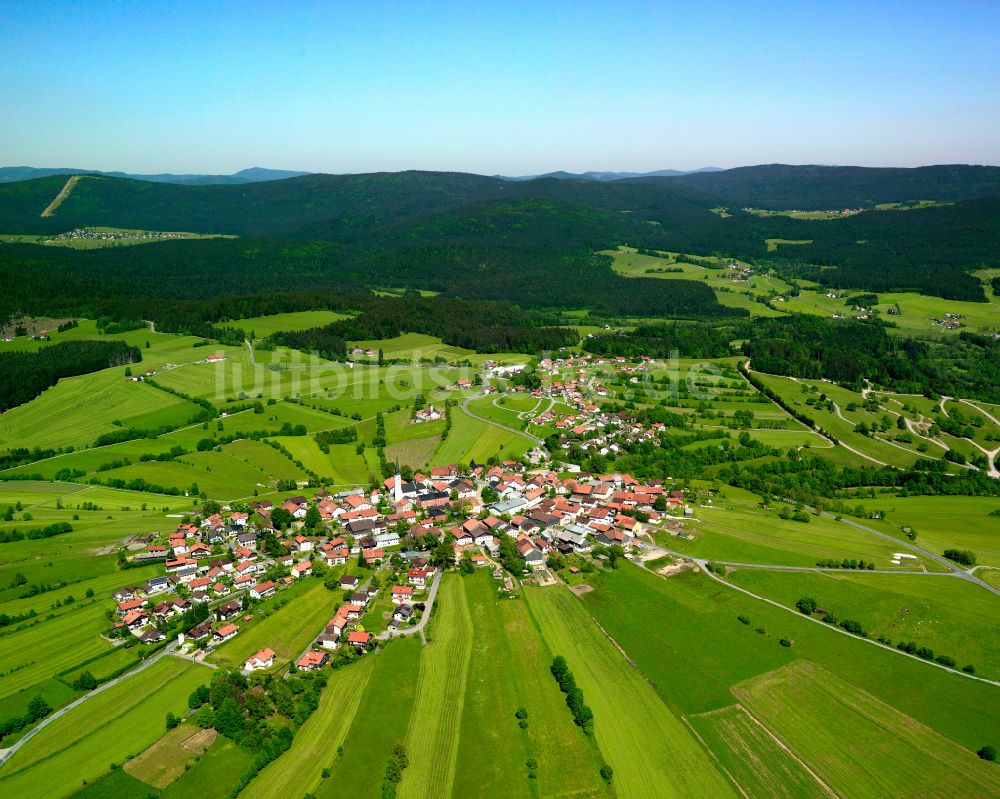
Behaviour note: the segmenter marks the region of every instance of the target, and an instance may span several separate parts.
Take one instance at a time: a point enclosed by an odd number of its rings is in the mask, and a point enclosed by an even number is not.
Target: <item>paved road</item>
[[[22,738],[10,747],[0,753],[0,767],[4,764],[32,738],[48,725],[65,715],[72,710],[95,696],[146,669],[154,663],[173,652],[177,645],[176,641],[172,642],[154,656],[144,661],[134,669],[101,685],[69,704],[55,711],[33,728]]]
[[[519,436],[524,437],[530,440],[538,446],[544,446],[544,441],[523,431],[508,426],[480,416],[469,410],[468,403],[474,397],[468,397],[462,402],[461,409],[469,416],[483,422],[511,432]]]
[[[392,637],[397,636],[407,636],[419,633],[424,644],[427,644],[424,632],[425,627],[431,616],[431,612],[433,608],[439,586],[442,578],[443,570],[439,569],[435,573],[432,584],[422,617],[414,626],[397,630],[395,633],[385,630],[376,637],[380,640],[387,640]]]

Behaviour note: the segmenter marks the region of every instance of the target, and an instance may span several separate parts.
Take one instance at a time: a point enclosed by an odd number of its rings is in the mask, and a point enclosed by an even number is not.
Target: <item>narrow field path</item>
[[[74,175],[69,177],[66,183],[61,190],[48,206],[41,212],[41,217],[48,217],[52,216],[54,212],[68,197],[77,184],[86,175]]]

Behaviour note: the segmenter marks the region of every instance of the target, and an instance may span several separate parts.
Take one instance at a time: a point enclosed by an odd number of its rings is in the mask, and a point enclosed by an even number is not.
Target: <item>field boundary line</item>
[[[745,799],[752,799],[749,795],[729,771],[722,763],[720,759],[690,722],[687,716],[682,714],[680,718],[691,733],[708,753],[717,766],[736,788]],[[717,713],[728,708],[724,708],[702,714],[695,714],[703,716]]]
[[[841,796],[829,785],[778,736],[761,721],[752,714],[741,703],[737,702],[736,707],[763,730],[776,744],[802,766],[804,770],[812,776],[816,782],[832,797],[837,798]]]

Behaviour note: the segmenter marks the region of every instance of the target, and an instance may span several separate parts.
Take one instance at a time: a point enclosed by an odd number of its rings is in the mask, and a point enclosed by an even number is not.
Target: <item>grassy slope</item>
[[[892,553],[901,550],[900,546],[888,542],[862,530],[825,517],[810,516],[809,523],[780,519],[776,510],[766,511],[752,508],[738,509],[699,508],[695,510],[698,522],[687,524],[685,530],[696,536],[694,540],[686,540],[664,535],[659,539],[669,548],[695,556],[737,562],[807,566],[815,566],[819,560],[863,559],[876,562],[878,568],[893,568],[890,563]],[[919,560],[898,568],[918,568]]]
[[[826,669],[850,679],[852,683],[965,746],[977,749],[993,737],[1000,720],[999,688],[956,675],[870,645],[744,595],[697,574],[685,573],[665,580],[629,564],[590,581],[597,589],[584,595],[583,602],[675,709],[689,715],[732,705],[730,687],[800,658],[818,663]],[[777,644],[782,636],[796,641],[790,650]],[[747,616],[751,625],[742,625],[736,617]]]
[[[456,774],[460,727],[472,648],[473,628],[462,580],[458,575],[445,575],[438,592],[435,617],[431,626],[433,638],[423,655],[416,687],[416,698],[406,738],[406,747],[410,762],[399,788],[400,799],[411,797],[441,797],[450,795]]]
[[[1000,794],[1000,771],[939,734],[810,662],[800,661],[736,687],[734,691],[743,702],[844,795],[875,798],[927,796],[944,797],[993,796]]]
[[[565,656],[587,703],[594,711],[596,741],[613,769],[616,790],[629,797],[661,797],[698,795],[733,796],[732,789],[685,726],[664,704],[638,671],[632,668],[594,624],[581,604],[566,589],[558,588],[525,589],[531,610],[552,652]]]
[[[318,708],[297,732],[290,749],[261,772],[240,795],[241,799],[268,799],[281,793],[291,796],[301,796],[313,790],[320,782],[323,769],[331,765],[338,747],[342,745],[355,716],[375,663],[376,658],[364,658],[359,662],[330,673]]]
[[[1000,642],[996,635],[996,618],[1000,608],[1000,598],[968,582],[943,576],[893,575],[790,573],[739,570],[729,577],[736,584],[793,608],[799,597],[812,596],[823,609],[834,611],[841,619],[847,618],[859,621],[872,637],[885,636],[894,642],[911,641],[954,658],[960,667],[968,663],[974,664],[979,675],[993,679],[1000,677]]]
[[[315,792],[319,799],[374,799],[380,795],[379,785],[392,747],[404,740],[415,699],[415,678],[419,671],[423,647],[419,639],[411,638],[392,642],[375,657],[376,663],[351,727],[343,745],[343,757],[338,758],[331,768],[331,776],[320,784]]]
[[[179,714],[186,710],[186,698],[194,688],[208,681],[211,675],[206,668],[168,656],[139,674],[95,697],[47,727],[28,743],[5,768],[0,783],[0,794],[8,796],[31,796],[40,799],[61,797],[80,786],[82,780],[93,780],[105,772],[109,762],[121,762],[128,754],[138,754],[162,734],[165,714],[169,711]]]

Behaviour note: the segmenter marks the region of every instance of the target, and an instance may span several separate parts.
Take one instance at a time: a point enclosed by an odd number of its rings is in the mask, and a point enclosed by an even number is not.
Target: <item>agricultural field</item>
[[[724,584],[688,570],[665,579],[630,564],[589,576],[592,591],[582,594],[581,603],[614,638],[676,714],[695,715],[733,705],[732,688],[797,660],[808,660],[848,680],[855,686],[973,752],[994,739],[1000,716],[996,685],[955,674],[803,618],[800,613],[765,604]],[[792,647],[781,646],[780,639],[791,641]],[[955,578],[926,577],[931,581]]]
[[[747,713],[743,706],[736,705],[688,717],[687,722],[715,756],[726,773],[749,799],[789,799],[831,797],[838,796],[763,725]]]
[[[189,769],[185,771],[159,795],[164,799],[202,799],[206,797],[227,796],[251,763],[252,754],[229,739],[219,736],[207,751]]]
[[[217,737],[216,731],[212,728],[200,729],[192,725],[181,725],[170,731],[140,755],[128,761],[123,765],[123,769],[132,776],[157,789],[162,789],[178,778],[200,756],[213,744]]]
[[[943,575],[887,575],[877,574],[777,572],[758,570],[737,570],[728,577],[734,584],[792,608],[801,597],[814,597],[820,608],[835,612],[838,617],[858,620],[871,638],[886,637],[894,643],[913,641],[920,647],[929,647],[935,654],[953,657],[959,667],[973,663],[978,675],[991,679],[1000,679],[1000,641],[997,636],[996,616],[1000,608],[1000,598],[969,582]]]
[[[261,340],[267,338],[275,333],[295,331],[324,326],[349,317],[345,314],[326,310],[311,310],[237,319],[226,322],[226,326],[243,330],[255,340]]]
[[[376,661],[375,657],[366,657],[359,662],[332,672],[324,689],[317,709],[297,732],[291,748],[282,757],[265,768],[240,794],[241,799],[268,799],[280,793],[296,796],[301,796],[314,791],[321,780],[323,770],[333,764],[336,751],[343,743],[356,714]]]
[[[381,794],[379,784],[393,746],[404,742],[415,701],[415,677],[419,672],[424,647],[417,636],[391,642],[378,656],[343,746],[343,754],[336,753],[330,769],[330,777],[322,780],[314,792],[319,799],[377,799]]]
[[[515,715],[520,705],[519,691],[526,678],[522,671],[518,680],[506,679],[514,670],[510,646],[501,617],[495,582],[484,570],[463,580],[470,615],[474,631],[460,727],[458,762],[466,763],[483,751],[491,751],[491,757],[483,761],[476,770],[460,768],[455,775],[453,795],[457,797],[477,792],[500,799],[528,799],[532,794],[528,786],[525,763],[529,756],[537,756],[525,732],[519,732]],[[543,797],[549,769],[541,767],[539,791]],[[571,743],[574,739],[568,735],[564,742]],[[536,722],[531,713],[529,727]],[[535,668],[540,670],[544,664],[536,663]]]
[[[851,559],[874,562],[879,569],[941,569],[940,564],[919,556],[917,560],[897,566],[891,564],[893,552],[901,551],[901,545],[894,544],[856,527],[829,518],[808,514],[808,523],[780,518],[777,509],[765,510],[759,508],[715,507],[697,507],[693,519],[685,521],[680,535],[672,535],[664,531],[655,532],[655,538],[663,547],[694,557],[732,562],[814,567],[821,561]]]
[[[558,587],[526,589],[525,593],[533,617],[551,651],[564,656],[594,714],[595,739],[602,755],[613,768],[616,790],[630,797],[711,796],[732,796],[736,794],[691,733],[663,702],[650,685],[619,653],[568,590]]]
[[[621,247],[617,250],[599,253],[611,257],[614,271],[627,277],[669,279],[702,280],[713,289],[719,302],[724,305],[749,309],[751,316],[781,316],[780,312],[766,306],[762,301],[771,293],[785,293],[791,286],[778,278],[761,275],[752,275],[749,280],[739,281],[731,279],[727,264],[734,263],[746,266],[742,261],[726,258],[716,259],[717,269],[690,262],[708,260],[703,257],[666,252],[660,257],[639,254],[633,248]]]
[[[436,601],[441,603],[430,626],[433,637],[423,654],[416,683],[416,695],[405,742],[410,763],[399,786],[400,799],[451,795],[456,776],[460,729],[474,634],[470,613],[461,576],[445,575],[438,590]]]
[[[986,497],[893,497],[884,497],[886,516],[882,523],[874,522],[872,526],[877,526],[898,537],[902,536],[901,527],[909,527],[917,533],[916,541],[920,546],[939,553],[949,548],[974,551],[979,564],[1000,567],[1000,515],[990,515],[1000,509],[1000,498]]]
[[[64,379],[27,404],[13,408],[0,415],[0,448],[25,447],[55,448],[90,446],[99,435],[123,428],[153,429],[166,425],[180,425],[195,416],[201,409],[192,403],[158,390],[149,385],[129,381],[123,375],[123,370],[117,368]]]
[[[844,795],[863,797],[909,797],[922,795],[944,797],[988,796],[1000,794],[1000,770],[920,723],[821,668],[805,661],[800,661],[734,688],[734,694],[822,777]]]
[[[0,775],[0,793],[58,799],[79,788],[82,782],[95,780],[107,770],[109,762],[121,763],[128,755],[137,755],[162,735],[164,718],[167,712],[183,713],[187,706],[187,697],[197,686],[210,680],[210,671],[202,666],[168,656],[143,671],[108,689],[49,725],[27,743]]]
[[[245,659],[266,646],[271,648],[283,662],[297,658],[320,632],[335,612],[340,596],[327,589],[319,579],[312,577],[300,578],[299,584],[256,606],[250,611],[255,618],[254,623],[240,624],[241,631],[235,638],[222,644],[209,657],[214,662],[229,668],[241,668]]]

